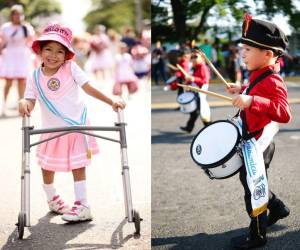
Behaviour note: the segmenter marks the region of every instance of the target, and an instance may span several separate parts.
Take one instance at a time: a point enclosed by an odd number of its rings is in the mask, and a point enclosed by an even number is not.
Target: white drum
[[[180,111],[184,113],[190,113],[196,110],[197,106],[197,100],[195,94],[192,92],[184,92],[177,97],[177,101],[180,105]]]
[[[239,146],[241,140],[241,136],[238,128],[235,124],[230,121],[226,120],[221,120],[213,123],[207,126],[200,130],[193,140],[190,148],[190,152],[193,160],[198,165],[206,172],[211,179],[221,179],[228,178],[234,175],[238,172],[240,168],[243,164],[243,161],[240,147]]]

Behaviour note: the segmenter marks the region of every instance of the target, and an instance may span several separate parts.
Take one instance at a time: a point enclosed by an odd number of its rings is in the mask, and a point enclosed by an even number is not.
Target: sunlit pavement
[[[152,88],[152,220],[152,249],[190,249],[213,250],[220,249],[229,250],[231,238],[247,232],[249,224],[249,219],[245,209],[243,191],[237,175],[225,180],[210,180],[204,173],[193,161],[190,155],[190,146],[194,136],[203,126],[199,118],[191,134],[183,133],[178,126],[184,126],[189,116],[174,109],[179,106],[176,102],[176,92],[165,92],[160,88]],[[291,215],[268,229],[267,234],[269,241],[264,250],[273,250],[284,249],[295,250],[300,249],[300,223],[299,219],[300,209],[299,193],[300,189],[300,173],[299,169],[300,161],[299,151],[300,145],[300,106],[299,102],[300,86],[299,82],[287,82],[293,116],[293,120],[288,124],[281,124],[279,133],[275,137],[276,148],[274,157],[268,172],[270,188],[287,204],[291,211]],[[208,100],[212,107],[212,117],[214,121],[231,117],[236,114],[237,110],[232,108],[230,104],[218,99],[209,97]],[[226,95],[224,84],[212,84],[209,90]]]
[[[92,165],[88,167],[87,174],[88,196],[94,218],[93,222],[70,225],[64,223],[60,217],[49,213],[42,185],[42,180],[40,170],[36,163],[35,148],[31,154],[31,227],[25,229],[24,240],[18,240],[15,225],[20,208],[20,183],[21,161],[21,118],[15,115],[17,111],[9,110],[9,116],[5,118],[0,117],[0,148],[1,167],[0,182],[1,191],[0,202],[0,248],[7,249],[119,249],[150,249],[151,217],[151,144],[150,132],[151,126],[151,117],[150,111],[151,99],[149,82],[144,80],[140,82],[140,91],[129,98],[125,97],[127,104],[125,112],[126,131],[133,203],[134,208],[138,210],[143,220],[141,224],[141,237],[137,239],[132,236],[135,230],[133,223],[128,223],[125,219],[125,212],[121,174],[121,165],[119,145],[110,141],[98,140],[100,150],[100,154],[92,158]],[[110,107],[87,96],[87,98],[92,125],[111,126],[117,121],[117,115]],[[58,192],[68,204],[72,204],[74,199],[72,174],[58,173],[55,180]],[[93,85],[98,88],[106,94],[111,96],[112,80],[104,81],[93,81]],[[40,112],[37,107],[32,116],[31,124],[38,128]],[[17,90],[13,89],[9,97],[9,106],[14,106],[14,101]],[[117,134],[112,132],[99,132],[100,135],[117,138]],[[1,81],[1,97],[4,85]]]

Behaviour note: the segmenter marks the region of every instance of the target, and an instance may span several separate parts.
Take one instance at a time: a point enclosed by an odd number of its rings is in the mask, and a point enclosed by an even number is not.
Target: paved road
[[[32,171],[31,178],[31,227],[26,229],[23,241],[18,240],[15,225],[20,205],[21,133],[21,118],[15,116],[12,111],[9,118],[0,118],[0,156],[1,162],[0,185],[1,189],[0,204],[0,248],[5,250],[28,249],[40,250],[81,249],[150,249],[151,207],[150,208],[151,190],[150,186],[151,180],[151,139],[150,135],[151,131],[150,92],[149,83],[141,82],[140,91],[129,99],[125,114],[125,118],[128,125],[126,129],[128,146],[128,154],[134,207],[139,211],[144,220],[141,225],[141,236],[138,240],[133,238],[134,227],[133,223],[127,223],[124,217],[123,189],[121,175],[121,166],[119,146],[111,142],[99,140],[100,155],[94,157],[93,161],[87,172],[88,197],[90,202],[94,218],[93,222],[71,225],[65,224],[60,217],[49,214],[42,186],[42,181],[39,168],[36,163],[35,152],[31,154]],[[110,108],[99,102],[88,98],[88,102],[92,123],[105,126],[112,126],[116,120],[117,116]],[[67,203],[72,204],[74,199],[73,184],[71,174],[58,173],[56,179],[58,192],[63,196]],[[106,93],[110,95],[112,81],[96,86]],[[39,110],[36,110],[32,117],[32,123],[38,128],[39,120]],[[117,138],[117,133],[100,133],[100,134]],[[13,105],[15,90],[10,97],[10,104]],[[138,116],[142,122],[137,122]]]
[[[244,208],[243,197],[243,191],[237,176],[224,180],[210,180],[199,167],[195,165],[189,154],[189,149],[191,141],[196,132],[202,127],[200,119],[192,134],[186,134],[179,131],[179,126],[184,125],[188,116],[172,109],[176,106],[174,92],[165,92],[155,87],[152,91],[152,233],[152,249],[199,249],[203,250],[230,249],[230,238],[246,232],[249,220]],[[291,209],[291,215],[270,228],[268,232],[269,241],[265,249],[289,249],[293,250],[300,249],[300,191],[300,158],[299,154],[300,142],[300,105],[297,100],[300,95],[300,84],[289,82],[289,97],[293,101],[292,108],[294,117],[292,122],[288,124],[282,124],[275,140],[276,146],[276,151],[269,173],[269,184],[271,188]],[[223,119],[236,113],[235,109],[214,98],[209,98],[210,102],[214,104],[212,111],[213,120]],[[226,94],[222,85],[211,85],[211,90]]]

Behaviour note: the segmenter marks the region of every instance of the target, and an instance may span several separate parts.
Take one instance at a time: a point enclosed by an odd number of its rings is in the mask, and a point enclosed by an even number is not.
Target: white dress
[[[32,52],[26,40],[34,35],[34,31],[31,25],[26,24],[28,37],[25,38],[24,31],[22,25],[15,25],[9,22],[2,25],[0,29],[0,36],[4,39],[5,47],[2,51],[2,60],[0,71],[0,77],[11,79],[22,78],[27,78],[28,74],[32,71]]]

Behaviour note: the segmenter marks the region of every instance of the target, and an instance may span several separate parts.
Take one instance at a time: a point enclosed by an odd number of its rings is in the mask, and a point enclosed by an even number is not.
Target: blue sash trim
[[[61,118],[67,123],[71,125],[85,125],[86,123],[87,109],[85,106],[84,109],[81,116],[80,122],[73,120],[62,115],[48,99],[45,95],[42,89],[40,84],[39,79],[41,68],[40,66],[38,69],[34,70],[34,81],[41,97],[43,101],[49,110],[55,115]]]

